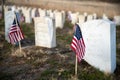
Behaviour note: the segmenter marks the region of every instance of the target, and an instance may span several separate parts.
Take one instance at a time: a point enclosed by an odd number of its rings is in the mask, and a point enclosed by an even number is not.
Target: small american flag
[[[23,39],[24,39],[24,37],[20,28],[19,24],[15,22],[17,21],[14,19],[13,24],[12,24],[10,29],[9,30],[9,34],[8,34],[10,41],[11,44],[14,44],[19,41]]]
[[[74,36],[71,43],[71,48],[76,54],[78,60],[80,63],[81,60],[84,56],[85,50],[85,46],[84,42],[81,31],[79,25],[75,24],[75,31]]]

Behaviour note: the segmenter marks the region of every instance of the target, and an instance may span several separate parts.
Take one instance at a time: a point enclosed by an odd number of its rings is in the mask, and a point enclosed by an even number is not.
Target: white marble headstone
[[[102,17],[102,19],[107,20],[109,20],[108,16],[104,13]]]
[[[50,16],[50,13],[53,11],[50,9],[48,10],[46,10],[46,16]]]
[[[28,9],[25,9],[24,13],[23,13],[25,17],[25,22],[27,23],[31,23],[32,21],[31,12],[31,8],[26,8]]]
[[[93,20],[93,15],[88,15],[87,17],[87,21]]]
[[[16,10],[16,6],[11,6],[11,10],[14,12]]]
[[[5,14],[5,38],[9,43],[9,37],[8,36],[9,30],[14,20],[15,16],[14,12],[12,11],[7,11]]]
[[[22,10],[20,6],[17,6],[17,10],[19,11]]]
[[[21,6],[21,11],[22,9],[23,14],[25,14],[25,12],[27,8],[28,7]]]
[[[114,16],[114,22],[117,24],[115,25],[120,25],[120,16]]]
[[[40,46],[50,48],[56,47],[56,32],[52,19],[49,17],[36,17],[34,18],[35,26],[35,44],[36,46]]]
[[[45,17],[47,12],[46,11],[45,9],[38,9],[39,13],[40,13],[40,17]]]
[[[116,27],[115,23],[112,22],[107,20],[94,20],[86,22],[81,25],[81,29],[83,36],[86,47],[85,58],[84,56],[85,61],[86,61],[91,65],[95,67],[101,71],[105,72],[106,73],[113,73],[116,68]]]
[[[67,13],[67,20],[72,21],[71,14],[73,12],[69,11]]]
[[[87,13],[87,12],[84,12],[83,14],[86,18],[88,14]]]
[[[31,17],[34,18],[35,16],[35,12],[36,8],[33,8],[31,11]]]
[[[21,7],[22,12],[24,16],[26,15],[26,11],[27,7]]]
[[[71,13],[71,17],[72,21],[71,20],[72,24],[74,24],[78,22],[78,15],[80,14],[76,13]]]
[[[84,23],[85,21],[85,16],[83,15],[79,15],[78,18],[78,24],[80,25]]]
[[[63,17],[62,12],[55,12],[55,27],[58,28],[63,28],[64,23],[63,22]]]
[[[50,18],[55,19],[55,14],[52,12],[51,11],[49,17],[52,17]]]
[[[4,12],[5,14],[8,10],[8,6],[4,6]]]
[[[97,19],[97,14],[95,13],[93,13],[93,19]]]

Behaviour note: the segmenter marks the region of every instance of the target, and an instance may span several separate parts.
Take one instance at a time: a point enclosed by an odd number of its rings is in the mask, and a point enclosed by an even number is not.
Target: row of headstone
[[[5,14],[10,11],[18,13],[16,14],[19,21],[22,19],[20,19],[22,15],[19,9],[15,9],[17,8],[14,6],[4,6],[4,12]],[[5,15],[4,16],[5,18]]]
[[[85,12],[84,14],[79,14],[79,12],[73,13],[70,11],[68,11],[68,16],[67,17],[71,22],[72,24],[79,23],[80,25],[85,22],[88,21],[97,19],[97,14],[95,13],[89,15]]]
[[[63,27],[65,20],[66,16],[65,11],[60,11],[54,10],[53,12],[50,8],[49,10],[38,8],[32,8],[22,7],[10,6],[6,6],[5,12],[6,11],[7,11],[11,8],[12,11],[16,11],[17,12],[21,11],[23,16],[24,16],[26,24],[27,23],[31,23],[33,18],[38,17],[43,17],[48,16],[55,20],[54,23],[55,21],[55,26],[56,28],[60,27],[58,28],[63,28]],[[91,14],[87,14],[85,11],[83,14],[81,14],[78,12],[74,13],[70,11],[67,12],[67,17],[71,22],[73,24],[77,23],[81,24],[87,21],[93,20],[97,19],[97,14],[95,13]],[[118,16],[116,17],[115,15],[114,20],[117,25],[119,25],[120,23],[119,23],[120,21]],[[102,19],[106,20],[110,20],[109,19],[106,14],[103,13]]]
[[[72,24],[79,23],[80,25],[85,22],[88,21],[97,19],[97,14],[96,13],[90,14],[89,15],[85,12],[82,16],[82,14],[79,14],[79,12],[73,13],[70,11],[69,10],[67,16],[68,14],[67,18],[71,21]],[[116,24],[116,25],[120,25],[120,16],[115,16],[114,15],[113,20]],[[102,19],[107,20],[109,20],[110,22],[110,20],[106,14],[104,13],[103,12]]]
[[[60,11],[54,10],[56,11],[49,10],[38,8],[32,8],[22,7],[10,6],[6,6],[5,8],[5,12],[10,11],[10,10],[13,11],[20,13],[21,10],[21,16],[22,14],[25,18],[25,23],[31,23],[33,18],[38,17],[47,17],[45,16],[50,17],[55,20],[54,23],[55,21],[55,26],[56,28],[60,27],[58,28],[63,28],[63,27],[65,20],[65,15],[66,15],[64,11]]]

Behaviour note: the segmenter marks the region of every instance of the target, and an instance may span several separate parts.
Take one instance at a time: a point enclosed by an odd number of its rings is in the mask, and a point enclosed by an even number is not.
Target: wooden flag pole
[[[21,44],[19,40],[18,42],[19,44],[20,54],[22,50],[21,49]]]
[[[75,80],[77,80],[77,62],[78,64],[77,54],[76,56],[75,67]]]
[[[18,41],[19,44],[20,54],[22,50],[21,49],[21,43],[22,42]],[[14,15],[15,13],[15,19],[17,27],[18,25],[17,18],[15,12]],[[19,39],[20,41],[20,36],[18,37]]]

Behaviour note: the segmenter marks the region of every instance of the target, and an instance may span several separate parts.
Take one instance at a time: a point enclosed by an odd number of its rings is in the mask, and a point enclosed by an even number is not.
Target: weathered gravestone
[[[36,8],[33,8],[31,11],[31,17],[34,18],[35,16],[35,12]]]
[[[45,17],[46,15],[46,10],[45,9],[41,9],[39,8],[38,10],[40,14],[40,17]]]
[[[87,13],[87,12],[84,12],[83,14],[86,18],[88,14]]]
[[[52,17],[50,18],[55,19],[55,14],[52,12],[51,11],[49,17]]]
[[[27,23],[31,23],[32,21],[31,12],[31,8],[28,8],[24,10],[23,13],[25,17],[25,22]]]
[[[95,13],[93,13],[93,19],[97,19],[97,14]]]
[[[36,46],[40,46],[49,48],[56,47],[56,33],[54,25],[52,19],[48,17],[36,17],[35,19],[34,17],[35,27],[35,44]]]
[[[22,10],[20,6],[17,6],[17,10],[20,11]]]
[[[71,13],[71,20],[72,18],[71,23],[74,24],[78,22],[78,17],[79,13],[77,12],[75,13]]]
[[[93,15],[88,15],[87,17],[87,21],[93,20]]]
[[[27,7],[21,6],[21,9],[23,13],[24,16],[27,8]]]
[[[8,6],[4,6],[4,13],[6,13],[8,11],[9,7]],[[5,16],[5,15],[4,14],[4,16]]]
[[[106,20],[110,20],[109,19],[106,14],[103,14],[102,19]]]
[[[117,24],[115,25],[120,25],[120,16],[114,16],[114,22]]]
[[[15,15],[13,11],[7,11],[5,14],[5,38],[9,43],[9,37],[8,36],[9,30],[12,24],[15,17]]]
[[[78,18],[78,23],[81,27],[81,23],[82,25],[85,21],[85,16],[83,15],[79,15]]]
[[[67,13],[67,19],[68,21],[72,21],[71,13],[73,12],[69,11]]]
[[[84,58],[89,64],[106,73],[113,73],[116,67],[116,27],[115,23],[112,22],[107,20],[91,20],[93,21],[89,21],[82,24],[81,27],[82,32],[86,47],[85,57]]]
[[[21,22],[25,22],[25,14],[27,7],[21,6],[21,16],[24,17],[21,21]]]
[[[63,28],[64,24],[63,21],[63,17],[62,12],[55,12],[55,27],[58,28]]]
[[[46,10],[46,16],[50,16],[50,13],[53,11],[50,9],[48,10]]]
[[[11,9],[13,12],[16,11],[16,6],[12,5],[14,6],[11,6]]]

